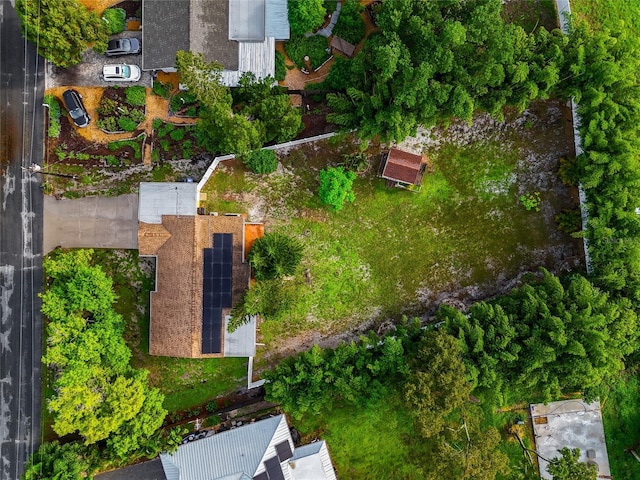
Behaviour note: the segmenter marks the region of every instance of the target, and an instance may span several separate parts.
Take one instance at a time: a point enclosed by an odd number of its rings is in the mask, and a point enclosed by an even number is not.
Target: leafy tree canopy
[[[81,445],[74,443],[61,444],[57,441],[42,443],[38,449],[29,459],[25,467],[25,472],[23,476],[23,480],[80,480],[84,478],[84,472],[86,472],[89,466],[88,462],[83,458]]]
[[[438,314],[448,332],[459,339],[469,374],[475,385],[499,393],[504,385],[508,385],[510,392],[520,394],[520,398],[541,393],[547,401],[563,392],[585,391],[587,395],[603,382],[623,369],[625,356],[634,351],[637,334],[637,316],[627,298],[611,298],[580,275],[569,276],[564,282],[545,270],[544,277],[539,283],[525,286],[513,290],[507,295],[490,302],[480,302],[472,306],[467,316],[448,306],[441,307]]]
[[[146,370],[135,370],[129,364],[131,353],[123,339],[123,320],[113,309],[114,295],[111,281],[99,267],[91,264],[93,251],[79,250],[50,256],[43,263],[50,287],[42,296],[42,312],[48,317],[47,346],[43,361],[55,373],[53,386],[55,391],[47,406],[54,416],[53,429],[59,436],[77,432],[82,436],[86,445],[109,438],[111,448],[117,456],[123,457],[130,452],[129,448],[137,448],[146,443],[151,435],[160,427],[166,413],[162,406],[164,398],[157,390],[149,387]]]
[[[274,172],[277,168],[278,164],[277,156],[273,150],[256,150],[249,153],[242,157],[243,163],[253,172],[259,174],[266,174]]]
[[[318,27],[322,25],[324,18],[327,13],[322,0],[290,0],[288,3],[288,14],[290,27],[292,35],[298,35],[313,31]]]
[[[417,125],[429,126],[456,117],[470,121],[474,112],[481,109],[501,119],[504,105],[515,105],[522,109],[533,99],[544,98],[558,81],[563,47],[568,40],[558,31],[551,34],[542,29],[528,35],[521,27],[502,21],[500,0],[452,0],[433,2],[418,0],[388,0],[383,3],[377,18],[380,31],[368,38],[362,50],[349,65],[349,72],[343,72],[350,80],[344,93],[328,95],[328,102],[334,111],[328,118],[346,130],[356,128],[363,139],[379,136],[384,140],[399,141],[416,132]]]
[[[570,449],[565,447],[558,451],[562,456],[554,458],[550,461],[547,470],[553,477],[553,480],[596,480],[598,476],[598,470],[596,466],[592,464],[587,464],[579,461],[580,453],[580,449]]]
[[[94,11],[90,11],[76,0],[17,0],[15,6],[21,21],[23,34],[28,40],[37,45],[39,54],[47,59],[57,66],[65,68],[81,62],[83,52],[90,46],[102,51],[106,49],[108,38],[106,25]]]
[[[178,51],[176,55],[176,68],[180,76],[180,80],[197,99],[201,105],[211,110],[215,110],[224,105],[230,110],[231,104],[231,97],[229,88],[221,84],[221,77],[222,65],[216,62],[210,62],[206,61],[202,53],[195,53],[188,51]]]
[[[293,275],[302,258],[303,246],[296,240],[279,233],[266,233],[263,237],[255,241],[249,254],[249,260],[253,268],[256,279],[260,281],[265,280],[269,280],[283,277]]]
[[[338,167],[329,167],[320,171],[320,181],[319,194],[320,198],[323,203],[332,207],[337,211],[343,208],[345,202],[351,202],[355,200],[355,195],[352,188],[353,182],[357,175],[351,171],[345,171],[344,167],[340,166]]]

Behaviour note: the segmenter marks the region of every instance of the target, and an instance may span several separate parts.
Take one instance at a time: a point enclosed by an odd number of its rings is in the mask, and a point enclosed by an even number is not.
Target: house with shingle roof
[[[221,77],[222,83],[228,86],[236,86],[243,72],[252,72],[259,79],[275,75],[275,41],[289,39],[290,33],[288,19],[288,0],[142,0],[142,70],[175,71],[176,52],[182,50],[202,53],[207,61],[215,61],[224,65]]]
[[[273,417],[223,432],[179,446],[175,453],[162,453],[160,457],[164,471],[167,480],[337,480],[331,461],[326,443],[322,441],[295,448],[285,415]]]
[[[139,255],[154,258],[156,267],[155,290],[151,292],[150,313],[149,353],[153,355],[193,358],[230,357],[254,357],[256,345],[256,318],[252,316],[249,321],[230,334],[227,330],[231,309],[249,286],[250,268],[246,258],[245,231],[255,224],[247,224],[242,215],[198,215],[198,185],[194,183],[166,183],[144,182],[140,184],[138,218],[138,239]]]
[[[426,166],[425,156],[412,153],[395,148],[391,148],[385,158],[382,164],[382,170],[380,176],[396,186],[407,186],[411,185],[420,186]]]

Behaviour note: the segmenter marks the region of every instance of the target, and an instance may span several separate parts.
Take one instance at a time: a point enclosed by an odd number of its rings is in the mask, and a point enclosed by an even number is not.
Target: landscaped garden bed
[[[113,86],[104,89],[97,111],[98,115],[97,123],[98,127],[108,133],[113,133],[127,131],[134,131],[145,118],[146,89],[142,86],[134,86],[123,88]]]
[[[198,147],[195,135],[195,125],[178,125],[160,120],[156,118],[153,123],[152,158],[153,162],[163,162],[172,160],[189,159],[198,154],[203,153],[203,149]]]
[[[170,112],[172,115],[188,117],[198,117],[200,114],[200,105],[193,93],[186,91],[179,91],[170,98]]]

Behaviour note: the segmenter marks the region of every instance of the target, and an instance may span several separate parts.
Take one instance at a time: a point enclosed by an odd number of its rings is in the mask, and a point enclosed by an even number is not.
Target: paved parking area
[[[123,63],[141,66],[142,62],[142,54],[132,55],[127,55],[116,57],[108,57],[103,54],[99,54],[92,49],[87,49],[83,54],[83,61],[79,64],[69,68],[64,69],[56,67],[50,63],[47,64],[47,71],[45,89],[61,86],[84,86],[88,87],[99,86],[112,86],[116,84],[125,86],[134,85],[143,85],[147,87],[152,87],[153,81],[150,72],[143,72],[140,80],[136,82],[105,82],[102,78],[102,67],[106,64],[116,64]],[[139,31],[125,31],[110,38],[130,37],[134,37],[141,41],[142,33]]]
[[[58,200],[48,195],[44,195],[44,208],[43,249],[45,255],[58,246],[66,248],[111,248],[138,249],[137,235],[138,225],[138,194],[131,194],[114,197],[88,197],[72,200],[66,199]]]

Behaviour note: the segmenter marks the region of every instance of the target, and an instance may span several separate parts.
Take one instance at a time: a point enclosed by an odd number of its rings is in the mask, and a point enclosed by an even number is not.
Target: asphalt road
[[[44,77],[43,60],[37,56],[35,48],[21,37],[18,17],[9,0],[0,0],[0,333],[0,480],[17,480],[23,472],[26,459],[40,444],[42,324],[38,294],[42,287],[42,224],[43,196],[40,189],[41,175],[33,175],[22,169],[34,162],[42,165],[44,114],[42,104]]]

